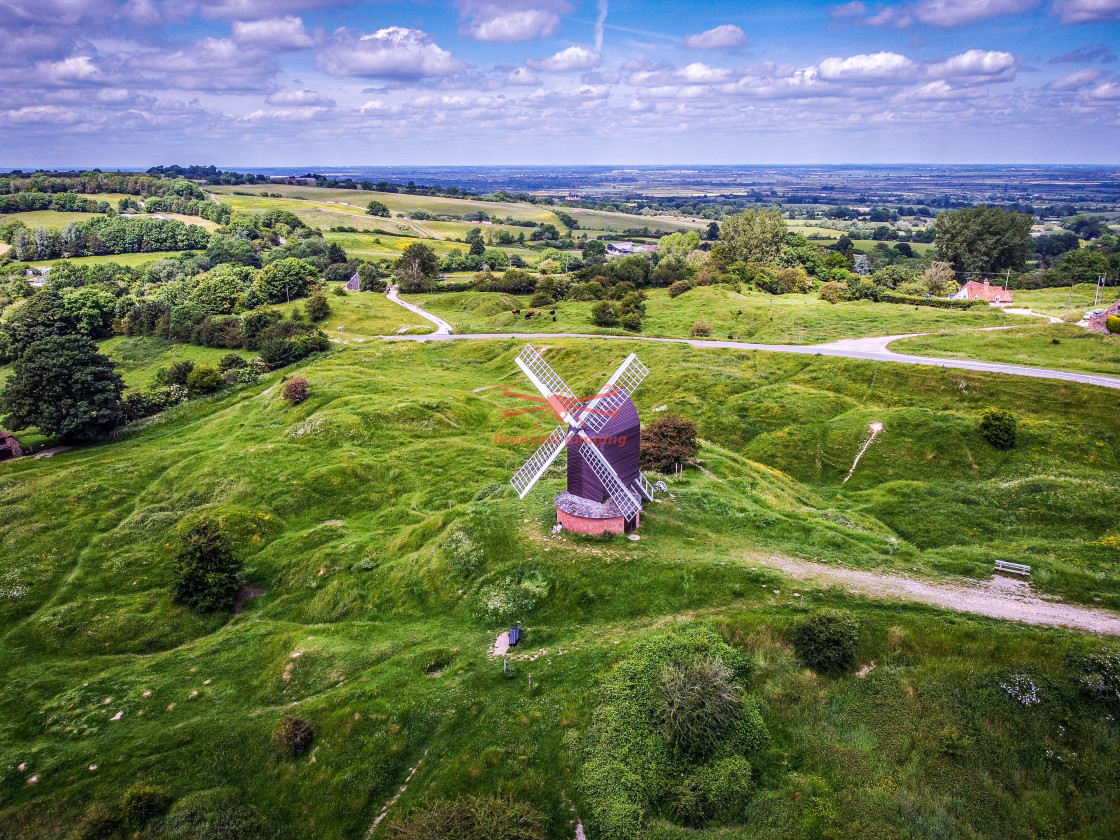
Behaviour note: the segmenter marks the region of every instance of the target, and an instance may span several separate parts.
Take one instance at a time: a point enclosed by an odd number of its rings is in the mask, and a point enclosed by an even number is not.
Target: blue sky
[[[212,163],[222,166],[349,165],[982,162],[1120,162],[1120,0],[905,0],[901,2],[642,2],[635,0],[429,0],[425,2],[349,2],[345,0],[0,0],[0,167],[102,166],[143,167],[160,163]]]

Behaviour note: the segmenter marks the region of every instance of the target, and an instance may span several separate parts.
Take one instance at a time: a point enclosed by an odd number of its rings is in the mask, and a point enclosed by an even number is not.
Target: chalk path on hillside
[[[864,360],[896,362],[1075,382],[1120,390],[1120,378],[1116,377],[1010,364],[903,354],[890,350],[888,345],[894,341],[926,335],[922,333],[848,339],[813,345],[760,344],[727,340],[665,338],[642,336],[565,333],[507,333],[453,334],[452,325],[414,304],[401,300],[394,285],[386,295],[390,300],[438,325],[435,333],[411,336],[381,336],[386,339],[419,341],[444,340],[466,340],[584,338],[685,344],[696,348],[716,348],[831,356]]]
[[[1107,611],[1046,599],[1032,593],[1028,582],[995,576],[990,581],[971,584],[956,582],[935,582],[910,578],[900,574],[865,571],[776,555],[765,555],[749,559],[797,580],[810,581],[817,584],[841,586],[853,594],[870,597],[920,602],[961,612],[1036,625],[1068,628],[1100,634],[1120,636],[1120,615]]]

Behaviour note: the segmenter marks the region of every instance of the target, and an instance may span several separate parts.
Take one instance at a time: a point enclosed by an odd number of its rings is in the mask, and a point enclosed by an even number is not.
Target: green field
[[[72,212],[62,212],[50,210],[42,210],[0,215],[0,223],[6,223],[12,221],[20,221],[29,228],[33,230],[41,227],[49,229],[61,229],[72,223],[80,223],[93,218],[99,214]]]
[[[1095,284],[1087,283],[1073,286],[1032,290],[1022,290],[1012,289],[1015,307],[1028,307],[1034,311],[1061,318],[1068,318],[1070,323],[1075,323],[1080,320],[1086,311],[1093,308],[1095,300],[1098,308],[1105,308],[1115,302],[1117,293],[1115,289],[1106,289],[1099,293]]]
[[[900,340],[889,345],[891,350],[909,354],[990,361],[1091,373],[1120,374],[1120,337],[1098,333],[1073,325],[1047,323],[1017,327],[1013,329],[978,333],[923,336]]]
[[[432,323],[390,301],[381,293],[350,292],[344,298],[328,292],[327,299],[331,308],[331,315],[316,325],[323,330],[334,343],[341,344],[361,343],[380,336],[400,334],[426,334],[434,331],[436,327]],[[297,301],[275,307],[289,317],[293,309],[303,309],[305,301]]]
[[[512,362],[522,342],[369,343],[322,356],[251,385],[187,404],[116,442],[0,465],[0,828],[4,840],[90,836],[94,810],[117,813],[125,791],[138,780],[162,786],[174,801],[167,817],[100,836],[169,838],[363,838],[397,792],[386,824],[441,797],[495,792],[528,801],[545,814],[549,838],[571,838],[578,818],[592,839],[605,836],[585,785],[585,748],[605,681],[639,643],[674,630],[708,626],[746,655],[745,687],[757,699],[771,739],[750,757],[756,794],[736,825],[697,833],[668,824],[668,806],[655,804],[649,838],[1044,837],[1106,838],[1120,830],[1116,774],[1120,751],[1109,708],[1080,694],[1067,654],[1100,651],[1100,639],[882,601],[785,579],[764,565],[775,553],[944,580],[988,578],[993,558],[1011,556],[1033,563],[1035,591],[1110,608],[1120,608],[1120,513],[1115,392],[1063,383],[845,360],[620,342],[551,340],[547,358],[579,393],[596,388],[626,352],[636,351],[652,372],[635,397],[644,420],[661,404],[699,421],[704,469],[688,470],[645,516],[639,543],[552,536],[552,495],[564,485],[559,467],[522,503],[505,482],[529,452],[494,443],[494,433],[528,430],[534,419],[502,420],[500,383],[523,384]],[[237,615],[195,616],[168,601],[169,555],[177,523],[202,511],[220,519],[258,595]],[[788,644],[794,621],[821,605],[844,607],[861,622],[857,672],[825,679],[799,665]],[[527,631],[507,677],[486,651],[511,618],[483,614],[488,593],[528,573],[546,582],[548,593],[516,615]],[[994,451],[975,434],[977,413],[993,404],[1020,416],[1021,443],[1011,452]],[[294,759],[272,743],[272,730],[292,713],[313,722],[315,737],[310,753]],[[477,567],[468,575],[452,564],[445,540],[459,526],[478,541]],[[298,373],[312,382],[309,401],[292,408],[279,397],[278,379]],[[873,419],[886,427],[849,483],[841,483]],[[1002,686],[1022,679],[1040,687],[1038,704],[1017,703]],[[117,338],[112,351],[150,367],[159,357]]]
[[[100,351],[111,358],[117,365],[127,387],[143,390],[154,385],[157,372],[162,368],[168,368],[173,362],[184,360],[216,367],[223,356],[231,352],[250,360],[255,354],[244,350],[231,350],[190,345],[157,338],[119,336],[99,342]]]
[[[874,240],[853,240],[853,245],[856,249],[867,252],[873,251],[877,245],[884,244],[892,247],[897,244],[902,244],[895,242],[882,242]],[[936,245],[929,243],[906,243],[910,245],[915,254],[922,256],[934,249]]]
[[[994,308],[959,311],[862,301],[829,304],[812,295],[771,295],[751,290],[741,294],[720,286],[699,287],[673,299],[662,289],[649,289],[642,335],[686,338],[693,323],[705,319],[712,326],[711,337],[766,343],[813,344],[844,338],[1024,323],[1028,317],[1006,314]],[[511,312],[515,309],[528,310],[530,297],[468,292],[407,296],[413,301],[452,324],[458,333],[531,332],[622,333],[622,329],[599,328],[591,320],[591,303],[564,300],[543,309],[556,311],[556,323],[550,317],[526,319]]]
[[[188,252],[182,251],[169,251],[165,252],[155,252],[116,254],[69,258],[65,260],[75,265],[89,265],[115,263],[126,266],[139,266],[156,260],[176,257]],[[62,260],[49,260],[45,261],[34,261],[28,264],[36,267],[49,266]]]

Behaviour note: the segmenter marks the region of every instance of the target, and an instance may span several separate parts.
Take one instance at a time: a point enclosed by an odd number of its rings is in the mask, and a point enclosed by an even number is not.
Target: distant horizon
[[[431,169],[457,170],[510,169],[631,169],[639,170],[668,169],[684,169],[707,170],[713,169],[800,168],[879,168],[902,167],[989,168],[1015,169],[1020,168],[1120,168],[1120,161],[1080,162],[1035,161],[1031,162],[941,162],[937,161],[849,162],[836,163],[816,162],[786,163],[635,163],[627,162],[605,163],[475,164],[464,163],[446,164],[433,162],[394,164],[266,164],[230,165],[211,163],[158,163],[125,167],[98,165],[12,166],[0,164],[0,172],[5,173],[18,171],[26,173],[60,171],[145,172],[149,169],[161,166],[214,166],[221,172],[254,173],[283,170],[324,173],[328,170]]]

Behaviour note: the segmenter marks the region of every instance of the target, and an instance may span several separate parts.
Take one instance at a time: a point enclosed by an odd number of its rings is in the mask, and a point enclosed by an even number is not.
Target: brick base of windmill
[[[637,528],[640,523],[640,513],[636,515],[632,528],[628,529],[626,519],[611,499],[601,503],[563,491],[555,497],[558,526],[569,532],[590,536],[600,536],[604,534],[615,534],[620,535]]]

